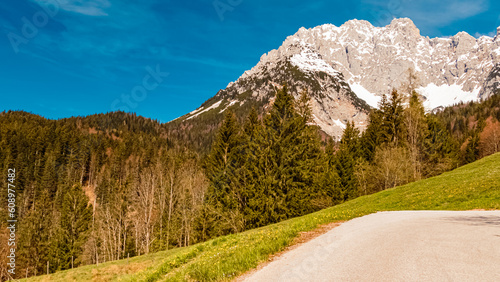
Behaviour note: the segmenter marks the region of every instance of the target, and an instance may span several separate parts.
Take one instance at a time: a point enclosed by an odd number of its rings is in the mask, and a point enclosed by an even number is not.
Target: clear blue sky
[[[288,0],[284,1],[216,0],[195,1],[123,0],[1,0],[0,5],[0,110],[24,110],[50,118],[57,118],[106,112],[121,109],[166,122],[193,110],[257,63],[262,54],[279,47],[286,37],[293,34],[302,26],[308,28],[327,23],[339,26],[349,19],[366,19],[376,26],[387,25],[393,17],[410,17],[425,36],[452,36],[462,30],[474,35],[494,35],[500,23],[500,5],[499,1],[473,0],[462,1],[394,0],[330,1],[308,1]]]

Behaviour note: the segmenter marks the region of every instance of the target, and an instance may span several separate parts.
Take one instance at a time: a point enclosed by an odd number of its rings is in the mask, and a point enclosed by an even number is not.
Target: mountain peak
[[[343,24],[342,26],[364,26],[373,27],[373,25],[368,21],[364,20],[352,19],[354,20],[350,20]]]
[[[409,18],[394,18],[391,22],[390,26],[391,25],[410,25],[416,27],[413,21]]]
[[[388,29],[392,29],[400,32],[403,34],[413,35],[416,36],[420,36],[420,31],[416,26],[412,20],[408,18],[394,18],[391,22],[387,27]]]

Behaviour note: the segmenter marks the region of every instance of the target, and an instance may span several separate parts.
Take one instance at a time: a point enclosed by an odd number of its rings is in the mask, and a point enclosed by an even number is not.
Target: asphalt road
[[[245,281],[438,281],[500,281],[500,211],[402,211],[398,212],[382,212],[354,219],[286,253],[263,268],[246,276]]]

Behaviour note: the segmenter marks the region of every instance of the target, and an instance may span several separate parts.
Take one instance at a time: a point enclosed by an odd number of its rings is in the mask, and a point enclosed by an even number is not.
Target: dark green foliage
[[[341,199],[344,201],[356,198],[358,195],[358,186],[355,174],[356,161],[357,161],[360,155],[360,143],[359,130],[354,127],[354,122],[348,122],[344,131],[340,144],[339,149],[336,154],[335,165],[339,178],[339,182],[341,189]]]
[[[312,116],[307,93],[303,92],[297,102],[288,92],[287,86],[277,91],[273,105],[262,124],[255,109],[252,110],[242,126],[241,135],[237,134],[238,129],[234,127],[234,116],[228,114],[219,131],[217,139],[212,148],[212,153],[208,156],[207,171],[211,187],[207,196],[207,203],[215,210],[225,209],[218,215],[228,214],[233,216],[233,220],[225,220],[222,215],[217,225],[223,225],[227,222],[235,222],[234,217],[238,217],[244,229],[266,225],[316,210],[321,205],[319,198],[320,180],[324,181],[322,164],[323,156],[316,128],[307,125]],[[227,197],[224,195],[232,195],[232,204],[219,202]],[[222,185],[219,177],[213,175],[222,175],[223,168],[227,168],[224,180]],[[234,165],[222,166],[220,159],[228,159]],[[219,195],[216,187],[226,186]],[[224,152],[234,152],[226,158]],[[236,227],[231,231],[239,231]],[[236,136],[231,139],[227,136]],[[226,229],[226,233],[232,230]]]
[[[242,192],[233,184],[233,180],[236,176],[235,171],[242,164],[238,150],[242,141],[239,131],[239,125],[233,112],[229,110],[226,113],[225,118],[220,128],[210,154],[208,155],[206,165],[206,174],[210,183],[206,198],[206,203],[212,209],[212,213],[215,219],[215,224],[213,228],[216,235],[226,234],[230,232],[237,232],[242,230],[243,223],[242,213],[243,207],[240,199],[243,197]]]
[[[441,120],[440,120],[434,115],[426,115],[426,122],[428,126],[426,135],[424,141],[424,147],[423,152],[426,165],[423,174],[426,176],[433,176],[450,169],[456,168],[458,164],[459,150],[457,141],[453,139],[450,133],[446,129]]]
[[[475,130],[471,135],[466,141],[466,145],[465,149],[463,153],[463,159],[462,163],[466,164],[469,163],[473,162],[479,159],[480,155],[479,148],[479,135]]]
[[[344,201],[344,192],[342,186],[340,182],[340,178],[336,168],[338,157],[335,153],[335,148],[334,142],[332,138],[328,138],[327,143],[325,147],[325,151],[324,158],[322,166],[324,169],[318,184],[318,203],[322,208],[338,204]]]
[[[266,141],[265,149],[266,153],[262,157],[266,163],[267,179],[264,179],[265,187],[273,190],[270,201],[275,203],[267,212],[269,222],[275,222],[285,218],[301,215],[313,211],[311,200],[316,194],[314,181],[319,173],[318,164],[321,158],[319,140],[315,129],[306,125],[311,118],[311,112],[309,108],[307,93],[303,92],[296,104],[286,87],[277,91],[276,99],[270,112],[266,117],[264,121],[265,126],[264,137]]]
[[[388,99],[384,94],[379,104],[379,109],[372,109],[368,117],[368,126],[361,136],[361,154],[363,158],[369,161],[372,161],[377,148],[383,144],[389,144],[392,146],[397,146],[405,143],[404,111],[402,104],[402,96],[394,89]]]
[[[376,109],[372,109],[368,117],[368,127],[363,133],[360,140],[361,144],[361,154],[363,158],[369,161],[372,161],[375,153],[376,148],[380,146],[385,140],[385,136],[383,136],[382,132],[382,123],[383,119],[381,110]]]
[[[261,145],[263,144],[262,135],[263,127],[256,110],[253,107],[243,126],[243,135],[242,142],[238,148],[238,152],[240,164],[235,170],[233,183],[238,191],[242,191],[241,204],[245,218],[245,224],[247,228],[257,227],[260,220],[261,203],[265,201],[266,197],[262,188],[257,180],[260,176],[259,165],[260,157],[263,155]]]
[[[58,249],[60,253],[57,257],[59,261],[59,269],[68,269],[74,266],[78,266],[82,263],[81,256],[83,252],[83,245],[88,237],[88,233],[92,217],[92,211],[88,197],[83,193],[81,185],[73,185],[72,187],[68,187],[64,192],[60,219],[60,227],[58,239]]]
[[[388,100],[384,97],[381,102],[380,109],[382,113],[382,139],[386,142],[392,143],[395,146],[397,146],[404,141],[405,128],[404,127],[404,110],[402,105],[403,101],[402,96],[395,90],[393,90],[390,95]]]
[[[500,121],[500,91],[495,95],[487,99],[479,102],[471,102],[466,104],[462,103],[445,109],[435,115],[450,134],[453,141],[457,146],[456,155],[462,165],[477,160],[482,155],[478,147],[480,140],[480,136],[484,129],[487,120]]]

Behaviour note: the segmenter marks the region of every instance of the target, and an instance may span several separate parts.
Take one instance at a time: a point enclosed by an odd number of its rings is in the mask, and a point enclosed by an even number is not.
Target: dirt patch
[[[299,245],[309,241],[329,231],[343,223],[343,221],[338,221],[340,222],[333,222],[328,224],[322,225],[321,225],[317,228],[311,231],[304,232],[300,232],[298,237],[296,237],[294,241],[290,247],[288,248],[297,247]]]
[[[243,274],[237,277],[234,281],[243,281],[254,273],[265,267],[267,265],[280,257],[284,254],[317,237],[321,235],[326,233],[336,227],[342,224],[345,221],[340,221],[322,225],[317,228],[313,230],[305,232],[300,232],[298,236],[293,240],[292,244],[282,251],[269,256],[268,260],[260,264],[254,269],[250,270]]]
[[[88,204],[89,206],[94,204],[96,199],[95,188],[97,187],[89,185],[87,186],[83,186],[82,188],[85,194],[89,199]]]

